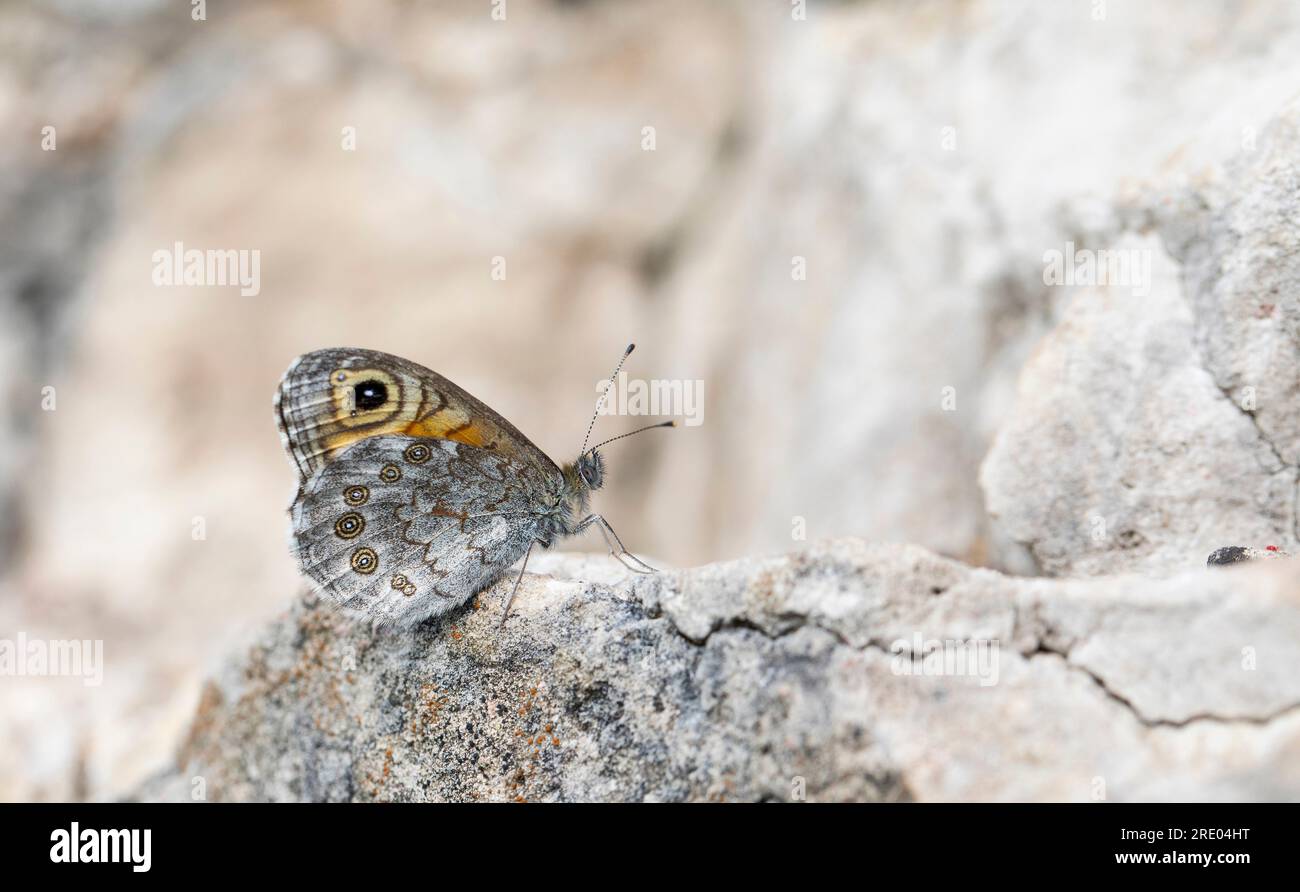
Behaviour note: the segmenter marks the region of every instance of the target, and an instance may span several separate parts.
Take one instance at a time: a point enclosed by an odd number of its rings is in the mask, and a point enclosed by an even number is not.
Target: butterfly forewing
[[[394,435],[444,439],[503,454],[548,473],[559,473],[553,462],[515,427],[475,397],[437,373],[395,355],[356,348],[331,348],[304,354],[293,363],[283,377],[274,403],[283,443],[304,482],[351,445],[370,437]]]

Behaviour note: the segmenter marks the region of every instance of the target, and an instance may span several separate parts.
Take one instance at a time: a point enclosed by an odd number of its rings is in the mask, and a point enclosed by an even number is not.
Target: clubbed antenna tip
[[[635,343],[630,343],[623,354],[610,377],[609,382],[597,403],[586,433],[580,454],[584,453],[596,420],[606,397],[613,386],[618,374],[627,358],[635,348]]]
[[[594,446],[589,450],[583,452],[594,452],[598,449],[608,444],[625,438],[644,431],[662,428],[676,427],[678,422],[671,420],[645,426],[609,439]]]

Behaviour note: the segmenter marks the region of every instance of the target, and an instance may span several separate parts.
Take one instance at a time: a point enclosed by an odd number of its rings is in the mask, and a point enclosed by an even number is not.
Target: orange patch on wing
[[[472,424],[465,428],[449,433],[448,438],[471,446],[480,447],[484,446],[489,441],[483,430],[476,425]]]
[[[440,413],[422,420],[412,423],[405,428],[405,433],[410,436],[445,439],[477,447],[483,447],[490,439],[485,430],[476,423],[466,420],[463,416],[457,417],[453,414],[446,418],[448,413]]]

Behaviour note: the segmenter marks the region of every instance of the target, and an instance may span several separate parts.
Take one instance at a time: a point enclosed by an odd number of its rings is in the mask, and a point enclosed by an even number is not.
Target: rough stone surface
[[[1158,583],[1133,576],[1069,581],[1015,579],[953,562],[914,546],[875,546],[839,539],[799,554],[626,579],[604,559],[546,555],[524,582],[512,617],[498,630],[503,585],[455,618],[398,636],[377,635],[304,597],[208,686],[175,768],[136,792],[143,799],[189,799],[200,784],[208,800],[787,800],[803,789],[809,800],[1295,799],[1300,788],[1300,567],[1288,560],[1198,571]],[[923,640],[995,640],[999,644],[981,677],[899,674],[898,641],[912,648]]]
[[[1296,502],[1300,475],[1300,254],[1300,195],[1294,161],[1300,150],[1300,105],[1292,105],[1222,172],[1177,192],[1138,196],[1128,210],[1128,232],[1093,247],[1149,252],[1154,272],[1149,295],[1119,284],[1085,290],[1073,299],[1061,322],[1028,362],[1021,376],[1019,401],[983,464],[982,479],[990,512],[1006,537],[1026,545],[1043,570],[1056,574],[1102,574],[1128,570],[1168,573],[1191,567],[1223,541],[1260,540],[1294,552],[1298,543]]]
[[[1199,567],[1223,543],[1287,544],[1287,475],[1218,387],[1241,399],[1287,306],[1290,234],[1278,222],[1288,205],[1286,129],[1265,131],[1300,83],[1300,4],[1109,3],[1101,21],[1090,4],[987,0],[940,3],[815,3],[795,22],[788,4],[657,0],[629,3],[511,0],[507,25],[480,3],[233,2],[195,23],[186,4],[65,0],[0,4],[0,491],[0,634],[104,640],[107,666],[102,688],[71,679],[6,678],[0,685],[0,800],[121,796],[168,760],[212,668],[244,630],[274,616],[297,581],[283,544],[291,481],[266,404],[291,357],[325,345],[366,344],[430,363],[503,413],[559,460],[577,446],[600,379],[628,339],[639,342],[632,377],[705,381],[704,424],[618,444],[598,506],[632,548],[684,565],[762,554],[833,536],[913,542],[954,558],[1028,574],[1041,569],[1017,541],[1052,531],[1037,548],[1050,572]],[[1153,239],[1205,289],[1187,307],[1225,296],[1224,318],[1248,311],[1253,277],[1277,315],[1250,323],[1262,340],[1206,341],[1206,370],[1159,358],[1186,348],[1177,331],[1137,344],[1155,356],[1104,354],[1087,375],[1099,383],[1135,362],[1154,389],[1140,419],[1173,428],[1150,439],[1176,457],[1135,444],[1124,476],[1165,473],[1130,507],[1123,487],[1076,474],[1068,491],[1053,476],[1092,456],[1057,439],[1051,417],[1031,417],[1050,442],[1023,450],[1031,470],[981,492],[976,471],[1009,413],[1019,371],[1070,295],[1041,281],[1045,249]],[[189,248],[260,250],[263,291],[248,299],[229,288],[154,288],[150,256],[180,240]],[[1255,419],[1288,463],[1285,355],[1277,352]],[[1078,561],[1075,520],[1100,512],[1122,547]],[[1061,397],[1062,422],[1102,437],[1136,422],[1131,414],[1089,427],[1070,415],[1082,404],[1111,415],[1083,386]],[[1273,185],[1240,189],[1219,167],[1237,154]],[[341,127],[356,127],[357,151],[340,148]],[[1186,396],[1185,414],[1149,405]],[[44,387],[57,390],[57,412],[41,408]],[[505,281],[489,274],[495,257],[509,259]],[[45,127],[58,129],[57,152],[41,146]],[[1239,266],[1238,235],[1258,262]],[[1122,524],[1138,517],[1147,549]],[[1009,525],[989,523],[985,494]],[[602,419],[612,435],[637,419]],[[598,534],[572,548],[604,548]]]

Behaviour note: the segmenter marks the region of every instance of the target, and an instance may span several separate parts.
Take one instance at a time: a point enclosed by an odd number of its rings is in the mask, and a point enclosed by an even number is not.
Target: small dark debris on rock
[[[1207,559],[1207,566],[1227,565],[1266,558],[1289,557],[1289,553],[1281,550],[1277,546],[1271,545],[1262,549],[1246,546],[1229,546],[1220,548],[1211,553]]]

